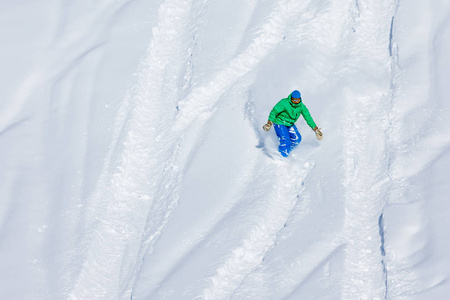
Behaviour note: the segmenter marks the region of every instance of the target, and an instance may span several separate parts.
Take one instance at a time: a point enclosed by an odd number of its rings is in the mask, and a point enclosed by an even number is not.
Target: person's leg
[[[291,141],[288,129],[285,125],[274,124],[274,128],[279,140],[280,144],[278,150],[281,154],[283,157],[287,157],[291,149]]]
[[[295,124],[293,126],[289,127],[288,128],[289,135],[291,143],[291,150],[294,148],[301,142],[302,138]]]

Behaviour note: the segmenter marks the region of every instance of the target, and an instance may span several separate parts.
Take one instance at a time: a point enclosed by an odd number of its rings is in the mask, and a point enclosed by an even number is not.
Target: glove
[[[316,137],[318,140],[322,140],[323,138],[323,133],[319,130],[321,129],[316,126],[314,129],[313,129],[316,135]]]
[[[270,131],[271,127],[273,124],[273,122],[269,120],[263,127],[264,130],[266,131]]]

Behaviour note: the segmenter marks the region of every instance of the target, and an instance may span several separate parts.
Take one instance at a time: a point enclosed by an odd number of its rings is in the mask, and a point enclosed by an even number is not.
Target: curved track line
[[[217,274],[210,278],[212,282],[211,286],[203,291],[202,299],[228,299],[245,278],[249,274],[260,264],[268,250],[273,246],[279,231],[283,228],[293,209],[300,197],[303,187],[302,183],[314,166],[314,163],[307,162],[302,166],[298,166],[301,162],[284,161],[286,162],[274,162],[276,167],[274,178],[278,179],[265,207],[264,212],[259,216],[257,224],[253,226],[247,237],[241,242],[240,246],[231,251],[230,257],[216,270]],[[290,163],[296,164],[293,167]]]
[[[179,106],[181,110],[173,127],[174,131],[182,131],[199,118],[204,119],[208,119],[216,104],[221,99],[216,95],[222,95],[238,80],[247,74],[256,67],[261,60],[265,57],[278,45],[283,41],[287,28],[288,21],[292,18],[296,16],[308,6],[309,2],[304,2],[293,0],[278,1],[276,7],[267,20],[260,29],[259,34],[248,47],[246,50],[233,59],[227,67],[216,75],[207,85],[195,89]]]

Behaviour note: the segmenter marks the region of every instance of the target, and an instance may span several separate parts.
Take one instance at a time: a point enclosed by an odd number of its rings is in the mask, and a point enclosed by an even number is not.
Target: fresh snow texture
[[[0,4],[0,59],[1,63],[0,140],[2,153],[0,179],[0,299],[446,299],[450,291],[450,212],[448,179],[450,167],[450,111],[448,75],[450,68],[450,3],[436,0],[413,3],[398,0],[332,1],[263,0],[195,1],[191,0],[125,1],[23,1],[5,1]],[[261,130],[272,107],[296,88],[301,91],[304,102],[325,136],[320,143],[302,119],[297,122],[303,140],[287,159],[278,158],[276,134]]]

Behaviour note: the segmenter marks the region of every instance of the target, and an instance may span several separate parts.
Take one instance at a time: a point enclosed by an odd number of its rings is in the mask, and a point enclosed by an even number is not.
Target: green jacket
[[[312,129],[316,127],[316,125],[307,108],[302,102],[295,104],[291,101],[291,93],[287,98],[281,99],[273,108],[269,115],[269,120],[276,124],[283,125],[290,127],[296,122],[301,115]]]

